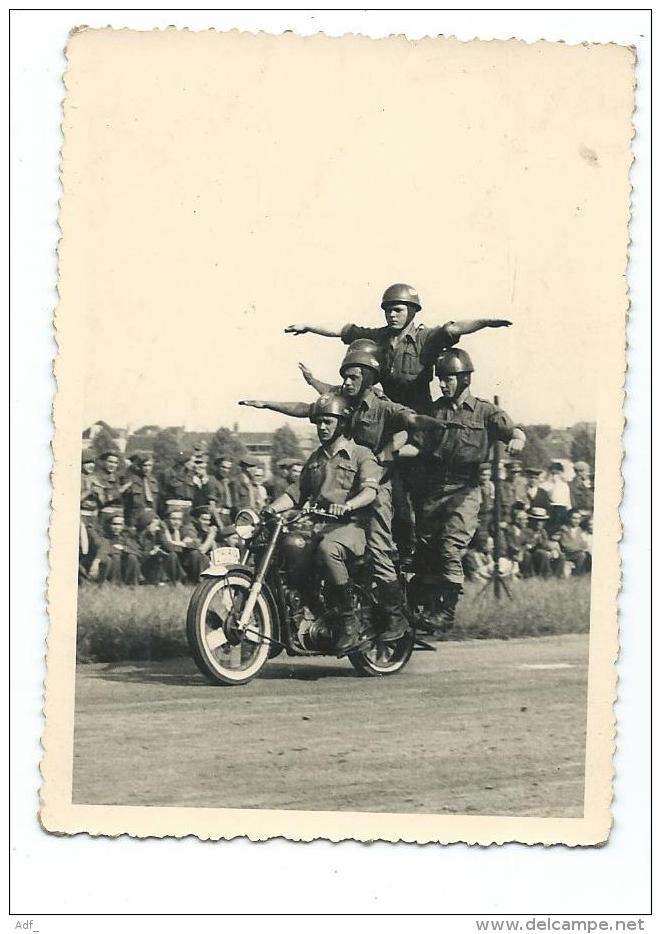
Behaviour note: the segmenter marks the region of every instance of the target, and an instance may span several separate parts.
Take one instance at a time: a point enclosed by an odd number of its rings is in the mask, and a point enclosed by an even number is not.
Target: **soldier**
[[[163,482],[163,494],[161,506],[161,513],[167,515],[166,505],[169,500],[176,500],[192,502],[199,488],[194,479],[194,472],[195,455],[190,451],[180,451],[176,457],[173,468],[167,472]]]
[[[288,457],[283,457],[275,464],[277,472],[265,483],[266,490],[268,495],[271,500],[278,498],[296,479],[294,467],[302,467],[302,462],[296,458]],[[297,474],[300,475],[300,469]]]
[[[136,539],[130,531],[126,530],[122,507],[105,506],[102,511],[106,522],[107,556],[100,561],[99,583],[110,582],[117,584],[138,585],[140,576],[140,548]]]
[[[146,583],[156,585],[164,584],[166,578],[172,583],[178,581],[179,571],[175,556],[174,562],[165,541],[163,521],[157,516],[152,508],[146,507],[135,515],[136,536],[141,552],[141,565],[142,573]]]
[[[186,578],[192,583],[198,583],[201,572],[209,565],[208,559],[200,552],[199,547],[201,543],[195,526],[187,520],[184,509],[174,501],[169,504],[163,530],[163,546],[170,556],[168,563],[168,575],[175,580]]]
[[[214,461],[214,474],[209,479],[207,485],[207,496],[214,520],[219,529],[230,524],[235,513],[232,486],[233,461],[227,456],[219,456]]]
[[[348,567],[349,558],[363,556],[366,546],[365,530],[370,509],[377,497],[381,471],[372,451],[349,439],[345,433],[350,413],[345,400],[338,394],[326,394],[313,403],[309,419],[316,424],[320,447],[310,456],[303,469],[299,483],[294,484],[266,509],[274,514],[307,503],[344,520],[328,524],[315,550],[315,559],[320,565],[328,608],[339,616],[340,628],[337,649],[337,657],[368,647],[372,639],[361,632],[361,624],[355,611]]]
[[[95,470],[95,455],[90,451],[83,451],[81,457],[81,491],[80,495],[81,503],[81,507],[84,500],[86,500],[93,491],[93,485]]]
[[[573,464],[574,470],[574,477],[570,483],[571,504],[573,509],[586,513],[592,513],[594,505],[594,493],[590,477],[590,467],[585,461],[578,461]]]
[[[123,483],[119,475],[119,452],[115,449],[108,449],[101,454],[98,460],[94,474],[90,482],[90,493],[96,498],[100,508],[123,506],[123,494],[128,487],[128,483]]]
[[[195,507],[192,512],[193,522],[199,541],[198,549],[201,554],[206,556],[215,546],[219,530],[213,522],[213,514],[210,506],[206,505]]]
[[[548,492],[540,486],[539,480],[541,473],[540,468],[528,468],[525,470],[526,480],[526,488],[524,502],[527,508],[531,509],[536,508],[546,511],[550,510],[551,504],[550,498]]]
[[[129,528],[135,528],[137,514],[146,509],[152,509],[156,514],[159,510],[159,484],[153,473],[154,469],[154,462],[153,455],[148,452],[136,452],[133,456],[133,468],[128,487],[124,493],[124,503],[126,523]]]
[[[98,581],[101,566],[101,562],[108,559],[108,544],[101,531],[98,519],[98,503],[94,496],[89,495],[81,501],[79,536],[79,583],[83,581]]]
[[[286,333],[298,334],[311,333],[340,339],[348,345],[363,337],[377,342],[383,358],[381,384],[388,398],[405,405],[420,413],[428,413],[431,409],[430,383],[433,377],[433,365],[440,352],[453,346],[462,336],[487,328],[511,326],[511,322],[504,319],[477,319],[446,323],[440,327],[429,327],[415,322],[415,316],[422,309],[418,292],[410,285],[400,283],[388,286],[383,295],[381,305],[387,322],[384,327],[374,328],[348,324],[340,329],[319,327],[307,324],[295,324],[286,328]],[[326,384],[319,384],[323,392]]]
[[[409,628],[403,612],[401,589],[393,559],[396,551],[392,533],[393,506],[390,474],[395,448],[406,440],[407,429],[439,428],[435,419],[419,416],[404,406],[376,395],[372,386],[379,380],[380,365],[375,344],[366,347],[367,341],[360,341],[358,347],[350,346],[339,369],[344,382],[328,396],[341,395],[350,409],[347,427],[348,436],[358,444],[370,448],[383,470],[377,498],[371,511],[367,532],[367,546],[377,587],[377,597],[386,625],[381,635],[382,641],[398,641]],[[273,401],[243,400],[238,404],[268,409],[299,418],[311,417],[315,403],[282,403]]]
[[[239,475],[232,483],[232,496],[235,510],[249,508],[258,511],[266,502],[266,492],[259,481],[263,471],[261,463],[255,458],[246,453],[240,460],[239,465],[241,470]]]
[[[468,354],[459,348],[442,354],[436,362],[436,372],[443,396],[433,405],[433,416],[440,430],[420,440],[421,478],[423,482],[421,519],[416,564],[415,593],[429,614],[427,621],[431,630],[440,634],[452,626],[463,583],[462,558],[477,529],[480,504],[479,465],[486,460],[490,445],[497,440],[507,442],[510,455],[520,452],[526,442],[522,429],[514,426],[507,414],[494,404],[476,398],[469,392],[474,366]]]

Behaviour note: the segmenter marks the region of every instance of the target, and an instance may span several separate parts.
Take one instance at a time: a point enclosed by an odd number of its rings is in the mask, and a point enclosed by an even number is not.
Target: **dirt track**
[[[78,668],[73,802],[83,804],[246,807],[503,815],[578,816],[582,814],[588,642],[586,636],[564,636],[540,639],[446,643],[436,653],[416,652],[407,670],[387,680],[360,678],[345,660],[271,660],[261,677],[245,687],[223,689],[209,685],[186,658],[166,663],[82,666]]]

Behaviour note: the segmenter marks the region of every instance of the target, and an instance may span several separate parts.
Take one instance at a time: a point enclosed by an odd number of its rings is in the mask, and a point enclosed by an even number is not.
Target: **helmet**
[[[326,393],[318,398],[312,405],[310,416],[310,421],[315,421],[322,416],[327,415],[333,416],[339,419],[346,417],[349,412],[345,399],[337,393]]]
[[[435,365],[435,370],[437,378],[442,378],[448,376],[474,372],[474,367],[471,359],[467,352],[461,349],[454,349],[442,353],[437,359]]]
[[[411,285],[400,283],[389,286],[385,291],[382,298],[381,306],[384,310],[388,304],[403,303],[413,307],[418,311],[422,308],[419,296],[416,290]]]
[[[349,347],[342,362],[340,369],[340,374],[343,374],[344,369],[353,366],[364,366],[369,368],[380,374],[381,367],[379,346],[373,341],[368,339],[360,339],[353,342]]]

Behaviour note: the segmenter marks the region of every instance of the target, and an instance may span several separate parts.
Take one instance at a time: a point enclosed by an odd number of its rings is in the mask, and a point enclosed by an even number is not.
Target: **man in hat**
[[[159,486],[158,481],[154,475],[154,458],[150,452],[136,452],[132,459],[132,470],[128,487],[124,493],[124,504],[126,523],[129,528],[135,528],[136,518],[143,509],[150,509],[157,514],[159,510]]]
[[[126,529],[122,507],[105,506],[102,511],[105,521],[105,535],[107,542],[107,558],[100,562],[99,583],[108,582],[133,586],[139,584],[140,574],[140,550],[138,542],[132,533]]]
[[[590,476],[590,467],[585,461],[578,461],[573,464],[574,472],[574,476],[570,484],[571,504],[573,509],[577,509],[584,513],[592,513],[594,506],[594,492]]]
[[[323,529],[315,549],[315,559],[320,568],[325,585],[324,593],[329,610],[339,620],[339,635],[336,647],[338,657],[367,647],[372,639],[364,634],[354,606],[348,564],[351,558],[363,556],[366,546],[365,530],[371,506],[377,498],[381,471],[372,452],[348,438],[346,432],[350,411],[343,396],[328,394],[314,402],[310,418],[316,426],[320,447],[310,456],[303,469],[299,483],[294,484],[268,507],[268,511],[279,513],[296,506],[310,505],[337,517],[337,522],[331,522]]]
[[[232,497],[235,510],[248,508],[258,511],[264,503],[266,497],[265,492],[259,481],[263,471],[260,461],[247,453],[239,461],[240,471],[239,475],[232,483]]]
[[[430,383],[433,377],[433,365],[440,352],[453,346],[463,336],[484,329],[510,326],[511,322],[504,319],[478,319],[448,322],[440,327],[428,327],[416,321],[416,316],[421,309],[421,300],[416,290],[408,284],[398,283],[388,287],[383,294],[381,304],[385,319],[385,326],[377,328],[348,324],[341,328],[333,327],[329,328],[306,324],[289,325],[285,332],[297,335],[308,333],[341,339],[348,346],[360,339],[368,339],[378,344],[382,360],[381,383],[388,398],[411,408],[418,413],[429,413],[431,409]],[[318,391],[327,391],[328,387],[316,380]]]
[[[540,506],[532,506],[528,511],[528,526],[531,534],[530,545],[534,575],[549,579],[553,573],[557,576],[562,576],[562,566],[564,562],[556,545],[550,541],[546,528],[549,517],[547,510]]]
[[[120,460],[120,453],[115,449],[107,449],[101,453],[97,461],[95,471],[90,482],[90,493],[96,498],[100,508],[123,506],[123,494],[128,487],[128,483],[123,482],[119,474]]]
[[[79,535],[79,581],[98,581],[102,562],[108,559],[108,544],[102,533],[99,524],[98,504],[95,496],[89,495],[81,500]]]
[[[551,506],[550,498],[548,493],[540,484],[540,478],[542,471],[538,468],[530,467],[525,469],[526,485],[525,494],[523,501],[528,509],[538,508],[548,512]]]
[[[233,462],[230,457],[223,455],[215,458],[213,475],[209,477],[207,485],[207,495],[213,518],[219,529],[230,524],[235,511],[234,506],[232,483]]]
[[[433,407],[431,420],[419,415],[418,419],[435,423],[437,430],[418,437],[422,507],[419,514],[418,543],[413,591],[425,614],[423,620],[431,631],[441,634],[453,625],[457,605],[463,589],[464,576],[462,559],[477,529],[481,498],[479,484],[480,464],[485,463],[491,445],[497,441],[506,442],[509,455],[520,453],[525,443],[525,435],[520,427],[515,426],[505,411],[493,404],[474,397],[471,392],[473,365],[469,355],[461,349],[454,349],[439,355],[435,367],[442,395]]]
[[[510,460],[505,465],[505,477],[501,483],[501,516],[510,518],[514,506],[521,504],[525,505],[526,487],[526,482],[522,474],[522,466],[518,460]]]

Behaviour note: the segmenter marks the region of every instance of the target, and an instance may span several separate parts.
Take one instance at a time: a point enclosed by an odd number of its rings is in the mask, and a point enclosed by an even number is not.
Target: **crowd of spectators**
[[[523,469],[516,460],[503,465],[504,474],[500,483],[501,500],[499,522],[495,517],[496,497],[492,463],[482,464],[480,471],[481,504],[478,529],[463,562],[467,578],[476,581],[489,581],[496,571],[496,547],[498,543],[500,577],[528,578],[566,577],[590,573],[592,562],[592,522],[594,495],[589,464],[580,461],[568,466],[554,461],[546,470],[531,467]]]
[[[172,468],[158,474],[151,452],[136,452],[127,458],[117,449],[109,449],[98,454],[83,451],[81,469],[79,560],[79,582],[118,583],[129,585],[187,582],[196,583],[209,562],[208,555],[212,548],[238,546],[238,540],[233,520],[238,510],[245,508],[259,509],[297,479],[303,462],[295,458],[284,458],[277,462],[275,474],[267,481],[262,462],[246,454],[236,465],[230,457],[217,457],[210,465],[206,450],[199,448],[179,454]]]

